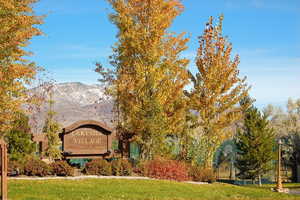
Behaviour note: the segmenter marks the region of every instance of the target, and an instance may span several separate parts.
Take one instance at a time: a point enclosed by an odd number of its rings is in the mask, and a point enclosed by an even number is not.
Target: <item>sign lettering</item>
[[[64,135],[64,151],[68,152],[72,154],[99,154],[106,153],[108,149],[108,145],[107,140],[108,140],[108,136],[96,129],[90,128],[79,128],[69,133]]]

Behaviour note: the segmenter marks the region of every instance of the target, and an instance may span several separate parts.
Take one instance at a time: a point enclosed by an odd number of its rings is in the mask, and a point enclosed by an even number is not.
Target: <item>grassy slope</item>
[[[279,199],[283,200],[294,199],[300,199],[300,196],[275,193],[265,189],[261,189],[228,185],[218,183],[206,185],[196,185],[185,183],[181,183],[170,181],[136,180],[106,179],[87,179],[83,180],[46,180],[48,181],[37,180],[33,181],[29,180],[9,180],[9,199],[14,200],[64,200],[68,199],[73,200],[97,200],[103,199],[107,200],[126,199],[151,200],[149,199],[180,200],[194,199],[209,200],[227,200],[244,199],[242,200],[263,199],[274,200]]]
[[[300,183],[284,183],[283,186],[285,188],[295,189],[299,189],[300,187]],[[276,187],[276,184],[263,184],[262,187],[263,188],[267,189]],[[257,185],[253,185],[255,186],[251,186],[254,187],[258,187]]]

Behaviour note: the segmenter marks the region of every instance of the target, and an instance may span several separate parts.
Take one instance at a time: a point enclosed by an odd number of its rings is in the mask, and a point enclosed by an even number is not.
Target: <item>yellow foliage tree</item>
[[[28,45],[28,40],[33,37],[41,34],[40,30],[34,26],[42,23],[42,19],[34,15],[31,5],[38,0],[0,0],[0,131],[1,135],[11,128],[11,122],[15,120],[17,114],[21,108],[21,104],[26,103],[26,92],[25,85],[30,83],[35,76],[36,70],[36,66],[32,63],[23,58],[31,54],[23,49]]]
[[[133,138],[141,147],[141,155],[143,159],[151,159],[155,154],[165,151],[162,149],[164,140],[167,134],[174,134],[181,131],[185,116],[185,105],[183,89],[188,83],[188,75],[187,70],[188,60],[180,57],[180,53],[187,48],[186,45],[188,39],[184,38],[184,34],[176,35],[167,31],[176,16],[182,12],[183,8],[182,4],[177,0],[108,0],[115,12],[110,17],[111,21],[116,25],[119,31],[118,36],[118,41],[113,49],[114,53],[111,62],[115,69],[116,76],[113,82],[113,87],[114,95],[121,122],[119,125],[122,134],[130,134]]]
[[[194,76],[191,72],[189,74],[194,86],[187,94],[190,99],[189,107],[197,112],[199,116],[198,120],[199,128],[198,132],[201,140],[201,147],[203,150],[203,162],[206,167],[212,167],[213,155],[217,147],[226,139],[231,136],[230,126],[242,117],[242,111],[241,107],[237,106],[237,103],[247,96],[249,88],[245,82],[246,76],[242,79],[238,77],[239,73],[238,66],[239,62],[239,58],[237,55],[232,61],[231,54],[232,46],[222,34],[222,24],[223,16],[220,16],[218,25],[214,26],[212,16],[206,26],[203,35],[199,37],[200,46],[197,53],[196,64],[198,71]]]
[[[52,161],[56,159],[61,159],[61,152],[60,148],[61,142],[59,137],[59,133],[61,130],[60,124],[54,119],[56,114],[53,107],[55,102],[53,99],[53,88],[50,88],[49,95],[49,101],[48,99],[49,106],[46,119],[45,118],[45,123],[43,128],[43,132],[45,135],[47,139],[48,143],[48,145],[45,151],[45,156],[46,156]]]

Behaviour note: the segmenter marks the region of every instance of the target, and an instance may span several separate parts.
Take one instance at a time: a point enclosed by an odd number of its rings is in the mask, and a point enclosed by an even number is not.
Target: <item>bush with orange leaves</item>
[[[164,158],[159,158],[153,160],[147,161],[142,165],[144,169],[140,170],[143,171],[144,175],[153,178],[171,180],[181,181],[185,181],[189,179],[188,173],[188,169],[185,163],[180,161],[163,159]]]

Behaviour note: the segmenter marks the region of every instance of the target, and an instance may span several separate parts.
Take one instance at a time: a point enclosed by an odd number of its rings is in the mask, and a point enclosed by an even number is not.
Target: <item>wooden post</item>
[[[6,143],[2,140],[0,140],[1,159],[1,200],[7,200],[7,174],[8,170],[7,163],[7,147]]]
[[[282,187],[281,172],[281,143],[282,145],[281,140],[279,140],[278,145],[278,157],[277,172],[277,188],[276,186],[277,191],[282,191]]]

